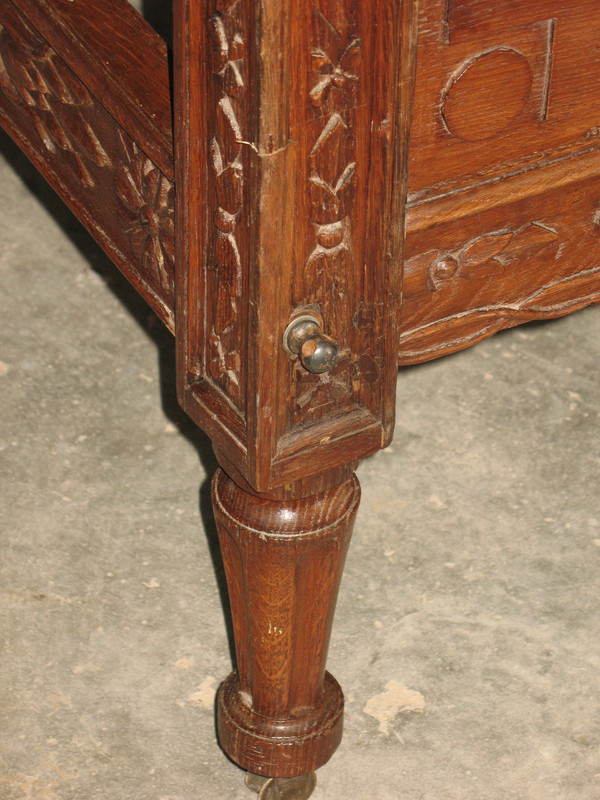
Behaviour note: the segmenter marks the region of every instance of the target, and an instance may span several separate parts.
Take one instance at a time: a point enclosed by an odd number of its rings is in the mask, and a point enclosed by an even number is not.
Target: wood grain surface
[[[8,131],[167,326],[174,331],[174,190],[166,46],[125,0],[84,2],[30,0],[16,4],[3,0],[0,4],[0,123]],[[154,80],[157,94],[149,91]]]
[[[242,490],[220,470],[213,479],[213,504],[226,571],[236,640],[237,670],[220,688],[217,721],[221,745],[234,761],[253,773],[267,776],[290,777],[314,770],[328,760],[340,742],[343,723],[343,695],[337,682],[324,671],[336,599],[360,496],[359,482],[353,477],[338,486],[301,499],[267,500]]]
[[[600,79],[598,51],[594,43],[600,34],[600,11],[595,0],[537,0],[528,4],[507,0],[492,4],[479,0],[422,0],[420,7],[417,82],[411,139],[403,309],[399,356],[400,364],[416,363],[461,349],[503,328],[531,320],[560,316],[600,300],[600,243],[597,224],[598,182],[594,179],[600,165]]]
[[[359,459],[388,444],[393,433],[397,361],[414,363],[461,349],[506,326],[562,314],[600,300],[600,11],[597,0],[421,0],[418,19],[417,0],[174,0],[174,87],[170,88],[166,46],[125,0],[0,0],[0,121],[176,336],[178,394],[185,411],[212,438],[221,468],[213,481],[213,502],[229,587],[237,651],[237,669],[218,692],[218,731],[224,750],[244,768],[268,777],[295,777],[324,764],[341,741],[344,695],[325,667],[335,602],[360,495],[353,470]],[[337,345],[340,358],[332,369],[317,375],[284,347],[284,331],[295,318],[308,313]]]
[[[375,451],[389,442],[393,430],[408,135],[413,86],[416,27],[415,2],[316,0],[309,3],[278,0],[197,3],[175,1],[175,69],[177,197],[178,337],[179,400],[193,419],[208,432],[222,455],[256,491],[265,491],[352,461]],[[332,371],[319,375],[310,373],[283,349],[283,332],[294,317],[307,312],[318,315],[324,332],[337,342],[341,356]]]

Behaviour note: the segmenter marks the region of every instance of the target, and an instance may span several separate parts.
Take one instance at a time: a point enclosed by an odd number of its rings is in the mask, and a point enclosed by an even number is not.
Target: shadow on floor
[[[176,387],[175,340],[153,312],[63,202],[57,203],[55,193],[11,139],[0,128],[0,157],[6,159],[24,184],[75,245],[89,265],[111,291],[142,330],[153,342],[157,350],[159,379],[163,412],[179,431],[195,448],[203,468],[208,476],[213,475],[218,466],[209,438],[190,420],[178,404]],[[211,505],[209,476],[200,487],[199,496],[199,508],[210,549],[212,561],[218,584],[226,624],[232,663],[236,663],[233,630],[224,569]]]

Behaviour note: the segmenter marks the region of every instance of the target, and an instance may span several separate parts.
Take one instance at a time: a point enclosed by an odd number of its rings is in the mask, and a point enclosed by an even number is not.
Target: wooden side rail
[[[125,0],[89,0],[84,5],[63,0],[27,0],[17,3],[3,0],[0,4],[0,123],[16,141],[167,326],[174,331],[174,289],[173,154],[171,109],[166,44]]]
[[[597,0],[508,2],[493,3],[482,0],[423,0],[420,5],[418,70],[410,159],[400,356],[401,364],[417,363],[464,348],[500,330],[526,321],[560,316],[600,300],[600,130],[600,57],[594,45],[600,36],[600,17]]]

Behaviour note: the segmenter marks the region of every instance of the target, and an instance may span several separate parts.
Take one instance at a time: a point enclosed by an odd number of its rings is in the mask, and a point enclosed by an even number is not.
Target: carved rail
[[[125,0],[20,0],[19,9],[9,0],[0,3],[0,123],[10,134],[169,328],[173,331],[174,281],[173,167],[170,99],[166,45]]]

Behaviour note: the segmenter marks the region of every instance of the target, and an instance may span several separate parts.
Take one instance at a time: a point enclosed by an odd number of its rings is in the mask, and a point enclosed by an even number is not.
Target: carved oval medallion
[[[533,75],[527,58],[512,48],[498,48],[475,57],[460,69],[443,91],[441,113],[448,131],[455,136],[466,141],[477,141],[491,138],[512,125],[522,113],[532,88]]]

